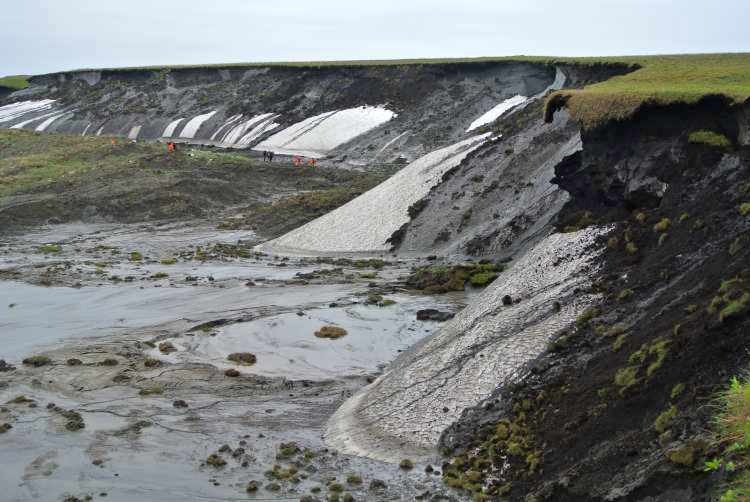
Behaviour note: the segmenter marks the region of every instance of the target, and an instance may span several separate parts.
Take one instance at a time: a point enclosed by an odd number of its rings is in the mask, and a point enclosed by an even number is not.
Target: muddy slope
[[[748,254],[750,220],[738,207],[750,199],[750,150],[742,142],[743,110],[731,109],[720,100],[707,100],[697,105],[641,111],[632,121],[583,133],[583,150],[556,167],[556,182],[572,196],[557,221],[560,227],[592,224],[615,226],[601,239],[598,280],[581,294],[600,294],[600,305],[557,333],[547,351],[520,371],[517,381],[499,388],[479,406],[469,410],[441,436],[441,444],[454,463],[444,466],[445,481],[455,487],[509,496],[513,500],[625,500],[713,500],[721,475],[703,473],[703,461],[716,454],[707,434],[713,410],[709,404],[715,392],[747,367],[748,304],[742,300],[750,289]],[[704,128],[725,134],[734,144],[728,149],[688,143],[689,132]],[[468,470],[478,473],[469,480],[461,473]]]

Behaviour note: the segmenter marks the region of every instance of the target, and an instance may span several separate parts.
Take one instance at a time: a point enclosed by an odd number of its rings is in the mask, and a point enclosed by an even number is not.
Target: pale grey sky
[[[347,0],[2,0],[0,11],[0,75],[42,73],[75,68],[300,60],[382,59],[389,58],[530,55],[604,55],[750,51],[750,9],[746,0],[514,0]]]

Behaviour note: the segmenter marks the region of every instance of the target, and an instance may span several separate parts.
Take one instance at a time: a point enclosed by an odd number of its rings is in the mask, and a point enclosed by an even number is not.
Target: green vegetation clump
[[[353,474],[351,474],[347,476],[346,480],[348,484],[353,485],[360,485],[363,483],[362,479],[359,475]]]
[[[626,288],[625,288],[618,293],[617,298],[618,300],[623,301],[627,299],[633,295],[634,293],[632,289]]]
[[[48,356],[40,355],[34,355],[36,356],[31,356],[22,360],[22,364],[35,367],[39,367],[51,364],[51,360]]]
[[[750,202],[746,202],[741,204],[738,208],[739,213],[743,216],[747,216],[750,212]]]
[[[670,428],[676,416],[678,411],[676,407],[673,405],[659,415],[656,419],[654,423],[654,428],[658,433],[662,433]]]
[[[720,456],[705,463],[705,471],[723,470],[728,481],[726,489],[720,498],[721,502],[743,502],[750,499],[750,379],[747,375],[740,379],[734,376],[731,380],[729,387],[717,396],[713,430],[714,442],[722,448]]]
[[[144,366],[148,368],[150,368],[157,367],[161,365],[161,361],[157,359],[153,358],[146,358],[144,361]]]
[[[173,265],[177,263],[177,259],[173,258],[165,258],[160,260],[160,264],[165,265]]]
[[[220,468],[226,465],[227,463],[219,454],[213,453],[208,456],[205,463],[210,466],[216,468]]]
[[[680,396],[685,389],[685,384],[683,383],[677,383],[673,388],[670,394],[670,398],[673,400]]]
[[[470,283],[474,287],[483,287],[487,285],[493,281],[498,277],[498,274],[493,272],[482,272],[471,275],[469,279]]]
[[[289,442],[285,443],[281,443],[279,446],[276,457],[279,460],[283,460],[291,458],[297,455],[302,451],[296,442]]]
[[[163,394],[163,388],[158,384],[151,385],[153,386],[143,388],[139,391],[139,395],[142,396],[160,395]]]
[[[143,257],[141,253],[137,251],[134,251],[129,254],[129,261],[134,262],[138,262],[142,261]]]
[[[57,244],[45,244],[41,246],[38,249],[40,253],[48,254],[52,254],[59,253],[61,250],[61,246]]]
[[[594,318],[600,315],[600,310],[596,307],[587,307],[576,319],[576,326],[580,328],[585,326]]]
[[[168,354],[177,351],[176,347],[170,342],[166,341],[164,342],[159,343],[158,347],[160,352],[164,354]]]
[[[750,289],[746,279],[736,277],[722,282],[717,292],[706,309],[709,314],[718,314],[718,320],[721,322],[747,314],[750,304]]]
[[[628,242],[626,245],[626,252],[629,254],[634,254],[638,252],[638,249],[634,242]]]
[[[414,468],[414,462],[409,459],[402,459],[399,464],[399,467],[403,470],[410,470]]]
[[[695,144],[702,144],[720,148],[728,148],[732,145],[727,137],[722,134],[707,130],[692,131],[688,137],[688,142]]]
[[[158,280],[166,278],[170,277],[169,276],[169,274],[165,272],[158,272],[150,276],[150,279],[154,280]]]
[[[653,228],[655,232],[664,232],[669,228],[671,224],[671,220],[668,218],[663,218],[656,224],[655,224]]]
[[[428,294],[440,294],[452,291],[463,291],[468,283],[475,287],[483,287],[494,281],[503,270],[502,265],[491,263],[469,263],[456,265],[419,267],[413,270],[406,280],[406,285],[412,288],[420,290]]]

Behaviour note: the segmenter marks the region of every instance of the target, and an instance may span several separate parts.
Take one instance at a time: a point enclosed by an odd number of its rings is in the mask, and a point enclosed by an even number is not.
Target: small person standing
[[[263,161],[266,162],[268,154],[268,152],[267,151],[263,151]]]

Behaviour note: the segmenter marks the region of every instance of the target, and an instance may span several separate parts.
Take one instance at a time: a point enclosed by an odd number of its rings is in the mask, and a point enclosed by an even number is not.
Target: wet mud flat
[[[398,281],[412,263],[373,259],[347,260],[268,256],[251,251],[259,239],[249,232],[218,231],[199,223],[166,225],[59,225],[0,239],[0,272],[2,349],[0,371],[0,474],[5,500],[47,500],[84,499],[131,500],[300,500],[396,500],[432,499],[443,491],[437,463],[403,466],[337,453],[322,441],[327,420],[348,397],[371,382],[401,352],[434,331],[441,323],[417,321],[416,311],[430,308],[455,312],[466,303],[464,295],[421,296],[405,290]],[[337,339],[315,337],[314,332],[325,325],[345,328],[347,335]],[[256,356],[254,362],[230,355],[246,353]]]

